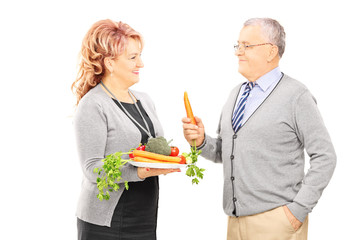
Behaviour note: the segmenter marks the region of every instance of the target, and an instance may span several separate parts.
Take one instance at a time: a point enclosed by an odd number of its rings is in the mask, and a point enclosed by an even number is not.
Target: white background
[[[133,89],[147,92],[154,101],[167,138],[172,138],[182,151],[188,151],[188,146],[182,136],[181,118],[186,115],[183,105],[183,91],[188,91],[194,113],[203,119],[208,133],[214,137],[221,109],[231,89],[243,79],[237,71],[237,61],[233,53],[233,46],[244,21],[252,17],[269,17],[277,19],[284,27],[287,34],[286,50],[280,64],[282,71],[304,83],[315,96],[338,155],[338,163],[334,176],[310,216],[309,239],[354,239],[358,232],[359,198],[357,193],[360,181],[359,174],[359,71],[360,41],[358,24],[360,20],[356,1],[264,1],[202,1],[86,1],[8,1],[0,4],[1,90],[0,96],[1,112],[1,193],[0,216],[1,239],[76,239],[76,223],[75,212],[82,174],[77,157],[72,125],[75,100],[70,87],[76,76],[77,57],[83,37],[94,22],[107,18],[124,21],[144,36],[145,46],[143,53],[144,69],[140,72],[141,80]],[[197,239],[225,239],[227,219],[222,210],[222,166],[200,159],[199,166],[206,168],[205,177],[198,186],[192,186],[190,180],[183,172],[161,177],[158,231],[158,240]]]

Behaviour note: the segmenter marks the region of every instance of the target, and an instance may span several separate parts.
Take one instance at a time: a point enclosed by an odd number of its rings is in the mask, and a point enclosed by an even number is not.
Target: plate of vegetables
[[[169,146],[169,142],[163,137],[159,137],[155,138],[151,138],[146,145],[140,145],[137,149],[133,150],[129,156],[131,160],[129,162],[130,164],[138,167],[161,168],[165,169],[172,168],[178,168],[186,166],[186,160],[185,156],[179,154],[179,149],[174,146]]]

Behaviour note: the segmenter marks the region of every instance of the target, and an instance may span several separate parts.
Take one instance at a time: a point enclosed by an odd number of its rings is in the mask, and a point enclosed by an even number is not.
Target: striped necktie
[[[245,91],[243,93],[240,100],[237,105],[234,113],[232,119],[232,125],[235,132],[237,132],[240,128],[242,124],[243,123],[241,123],[244,116],[244,112],[246,103],[250,92],[254,86],[256,84],[253,82],[248,82],[246,85]]]

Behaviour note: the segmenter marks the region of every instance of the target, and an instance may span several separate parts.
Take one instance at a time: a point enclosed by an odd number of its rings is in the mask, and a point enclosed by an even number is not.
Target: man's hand
[[[287,217],[294,229],[296,231],[301,227],[302,223],[302,222],[299,221],[291,212],[287,206],[283,206],[283,208]]]
[[[205,133],[204,126],[201,119],[195,116],[196,124],[197,125],[191,124],[191,120],[188,118],[184,118],[182,119],[183,125],[183,130],[184,136],[188,143],[192,146],[193,146],[194,142],[195,139],[196,141],[196,146],[200,146],[203,142],[205,138]]]

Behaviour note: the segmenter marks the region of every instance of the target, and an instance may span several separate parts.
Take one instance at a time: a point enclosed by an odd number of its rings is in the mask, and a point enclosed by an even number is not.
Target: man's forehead
[[[246,26],[241,29],[238,39],[238,42],[249,42],[258,40],[262,40],[264,39],[261,31],[261,27],[257,25],[253,25],[255,26]]]

